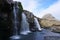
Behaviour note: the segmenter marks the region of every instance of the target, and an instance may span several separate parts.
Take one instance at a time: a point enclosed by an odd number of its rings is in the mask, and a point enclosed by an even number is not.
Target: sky
[[[42,18],[45,14],[49,14],[48,13],[53,15],[56,19],[60,20],[59,16],[60,18],[60,0],[13,0],[16,1],[20,1],[22,4],[24,10],[27,10],[31,12],[36,16],[40,18]]]

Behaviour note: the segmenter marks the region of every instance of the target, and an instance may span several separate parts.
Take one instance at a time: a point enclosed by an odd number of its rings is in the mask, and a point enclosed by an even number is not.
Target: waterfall
[[[16,7],[15,5],[13,8],[14,20],[13,21],[14,29],[13,34],[17,34],[16,35],[18,34],[17,29],[18,31],[17,25],[18,21],[17,18],[18,6]]]
[[[34,22],[37,29],[40,31],[42,30],[39,23],[38,22],[37,18],[34,18]]]
[[[14,24],[13,29],[13,36],[12,36],[9,38],[16,39],[20,39],[20,36],[18,34],[18,29],[17,25],[19,22],[17,18],[18,8],[19,10],[18,3],[15,3],[13,7],[13,17],[14,15],[13,22],[13,26]]]
[[[29,22],[28,24],[26,16],[23,12],[22,14],[22,20],[21,24],[21,28],[20,32],[21,30],[20,34],[28,35],[26,34],[30,33],[29,26]]]

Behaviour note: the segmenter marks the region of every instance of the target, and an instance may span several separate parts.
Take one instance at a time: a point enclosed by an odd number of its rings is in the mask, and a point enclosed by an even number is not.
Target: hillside
[[[40,20],[40,23],[43,28],[51,28],[53,30],[51,31],[60,32],[60,21],[59,21],[54,17],[50,14],[48,14],[44,15]]]

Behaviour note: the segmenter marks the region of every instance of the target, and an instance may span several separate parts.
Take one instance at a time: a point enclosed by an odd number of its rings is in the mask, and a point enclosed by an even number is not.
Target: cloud
[[[33,0],[30,0],[29,2],[28,0],[28,4],[27,2],[25,7],[23,4],[23,8],[32,12],[37,6],[37,2]]]
[[[42,16],[48,13],[52,14],[54,16],[59,19],[60,15],[60,0],[58,0],[54,2],[54,0],[13,0],[16,1],[20,1],[21,2],[24,9],[30,11],[36,16],[41,18]],[[52,3],[52,1],[53,1],[53,2]],[[42,5],[43,5],[43,6],[42,7]],[[58,16],[59,16],[59,17],[58,18]]]
[[[22,4],[24,10],[27,10],[31,12],[36,16],[37,16],[38,10],[39,8],[36,8],[40,5],[43,5],[38,3],[38,2],[42,0],[36,1],[38,0],[13,0],[16,1],[20,1]],[[42,9],[40,9],[40,10],[41,10]]]
[[[22,4],[24,9],[29,11],[33,12],[33,11],[37,6],[37,4],[38,2],[34,0],[18,0],[17,1],[20,1]],[[16,0],[13,0],[15,1],[16,1]]]
[[[38,17],[41,17],[46,14],[49,13],[53,15],[54,15],[57,19],[60,14],[60,0],[57,1],[57,2],[50,6],[46,9],[40,12],[40,15],[42,15]]]

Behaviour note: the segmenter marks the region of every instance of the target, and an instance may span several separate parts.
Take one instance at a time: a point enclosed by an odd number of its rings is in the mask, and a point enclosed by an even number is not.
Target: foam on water
[[[9,38],[13,39],[18,39],[22,38],[18,35],[14,35]]]

